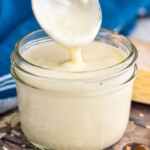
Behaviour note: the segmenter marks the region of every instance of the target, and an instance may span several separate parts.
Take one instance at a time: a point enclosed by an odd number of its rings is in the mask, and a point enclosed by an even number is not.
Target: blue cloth
[[[15,83],[10,74],[10,56],[14,48],[14,46],[18,39],[22,37],[24,35],[35,30],[40,28],[38,24],[33,16],[31,7],[30,0],[0,0],[0,113],[3,113],[17,106],[17,101],[16,94]]]
[[[30,0],[0,0],[0,113],[6,112],[7,111],[17,106],[16,92],[15,87],[15,83],[10,74],[10,56],[13,50],[14,46],[18,39],[22,37],[24,35],[32,31],[40,28],[34,17],[32,12]],[[150,0],[123,0],[125,1],[119,0],[100,0],[103,16],[103,20],[102,27],[115,30],[124,34],[124,35],[128,35],[135,25],[139,10],[144,7],[145,11],[145,12],[150,13]]]

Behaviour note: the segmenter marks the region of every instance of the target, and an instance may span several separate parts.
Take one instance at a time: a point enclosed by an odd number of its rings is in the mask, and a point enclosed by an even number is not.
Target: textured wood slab
[[[139,55],[138,54],[138,59],[137,63],[139,68],[139,73],[136,80],[135,79],[133,91],[133,96],[132,98],[134,101],[143,103],[148,104],[150,105],[150,59],[149,61],[150,57],[150,43],[142,41],[136,40],[131,39],[134,44],[137,48]]]
[[[141,145],[141,144],[145,145],[150,148],[150,129],[148,129],[150,125],[150,105],[139,104],[137,103],[132,103],[132,107],[130,117],[130,121],[129,121],[127,129],[124,135],[120,141],[110,148],[106,149],[109,150],[125,150],[126,145],[129,145],[133,148],[130,150],[134,150],[134,149],[137,145]],[[5,132],[8,134],[0,140],[0,150],[3,150],[3,146],[9,149],[10,150],[38,150],[28,142],[21,131],[20,126],[21,125],[17,125],[14,129],[22,134],[19,136],[12,136],[11,132],[12,128],[8,127],[1,129],[0,128],[0,132]],[[17,111],[18,110],[14,110],[10,112],[0,116],[0,120],[4,118],[6,116],[11,114],[15,111]]]

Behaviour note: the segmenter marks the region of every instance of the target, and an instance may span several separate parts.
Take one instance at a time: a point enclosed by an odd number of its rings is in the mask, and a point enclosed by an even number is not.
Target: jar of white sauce
[[[133,44],[125,37],[109,30],[101,29],[94,42],[105,44],[118,50],[126,56],[124,60],[117,64],[106,68],[86,71],[65,71],[52,69],[48,69],[38,65],[36,65],[28,61],[23,57],[23,53],[33,47],[48,42],[54,42],[41,30],[35,31],[23,37],[16,45],[11,58],[12,65],[11,72],[16,82],[19,111],[21,123],[21,127],[25,135],[30,142],[36,146],[42,149],[67,150],[99,150],[107,148],[117,142],[123,135],[126,129],[129,117],[132,92],[133,82],[137,74],[137,67],[135,63],[137,56],[137,51]]]

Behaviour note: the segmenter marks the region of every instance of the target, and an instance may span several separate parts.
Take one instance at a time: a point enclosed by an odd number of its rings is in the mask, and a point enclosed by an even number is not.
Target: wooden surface
[[[146,104],[150,104],[150,60],[149,62],[150,56],[150,42],[146,42],[133,39],[131,39],[134,44],[136,47],[138,51],[138,58],[137,62],[139,70],[137,71],[139,72],[137,77],[134,83],[133,94],[133,95],[132,99],[137,102],[145,103]]]
[[[134,150],[134,147],[138,145],[143,144],[150,148],[150,129],[146,128],[146,126],[149,127],[150,125],[150,105],[147,105],[136,103],[133,102],[132,105],[130,117],[130,121],[129,121],[127,129],[124,135],[120,141],[110,148],[106,149],[109,150],[125,150],[125,148],[128,144],[129,145],[133,148],[130,150]],[[0,141],[0,150],[3,150],[3,146],[9,149],[10,150],[30,150],[37,149],[29,143],[21,132],[20,125],[17,125],[14,129],[17,131],[21,133],[21,135],[19,136],[12,136],[11,132],[12,128],[8,127],[1,129],[0,128],[0,132],[7,132],[7,135],[3,137]],[[14,110],[12,111],[0,116],[0,120],[1,120],[6,116],[11,114],[15,111],[17,111],[18,110]]]

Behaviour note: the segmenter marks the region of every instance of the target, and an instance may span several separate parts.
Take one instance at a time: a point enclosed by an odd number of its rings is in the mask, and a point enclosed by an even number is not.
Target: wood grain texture
[[[150,105],[146,105],[137,103],[132,103],[132,105],[130,117],[130,121],[129,121],[127,129],[122,139],[113,146],[107,149],[108,150],[125,150],[125,147],[128,145],[132,147],[132,149],[130,150],[134,150],[134,149],[137,145],[141,145],[141,144],[145,145],[150,148],[150,129],[147,129],[146,126],[149,125],[150,125]],[[1,129],[0,128],[0,132],[5,132],[8,134],[0,140],[0,150],[4,150],[3,149],[2,147],[4,146],[10,150],[37,150],[37,148],[36,148],[29,143],[24,136],[21,130],[20,125],[17,125],[14,129],[22,134],[19,137],[14,135],[15,136],[11,136],[11,132],[12,128],[8,127]],[[4,118],[6,116],[11,114],[15,111],[17,111],[18,110],[14,110],[12,111],[7,113],[1,116],[0,115],[0,120]]]

